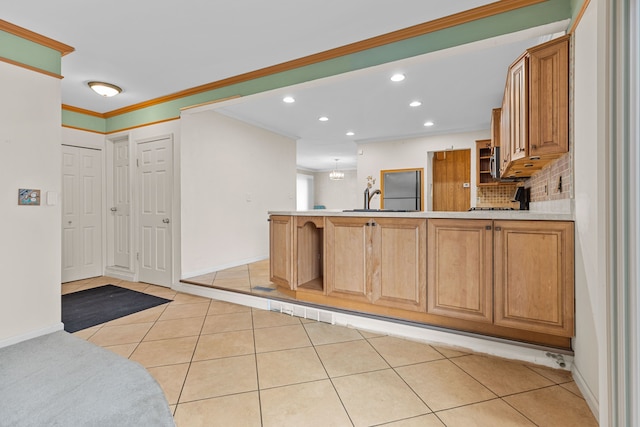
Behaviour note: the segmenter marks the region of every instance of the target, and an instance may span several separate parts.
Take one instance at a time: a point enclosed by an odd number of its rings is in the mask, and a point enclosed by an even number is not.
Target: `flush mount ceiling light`
[[[88,86],[93,90],[100,95],[104,97],[111,97],[116,95],[122,92],[121,88],[115,85],[103,82],[92,81],[88,82]]]
[[[399,82],[404,80],[406,75],[399,73],[396,74],[392,75],[390,79],[394,82]]]
[[[283,102],[288,103],[294,103],[295,101],[295,99],[291,96],[287,96],[283,98]]]
[[[324,122],[328,121],[329,119],[328,117],[324,116],[321,117],[317,120]]]
[[[335,169],[330,172],[329,177],[330,180],[340,180],[344,179],[344,172],[338,170],[338,166],[337,166],[339,159],[335,159],[336,165]]]
[[[434,125],[434,122],[432,121],[428,121],[424,123],[425,128],[426,127],[429,127]]]
[[[353,136],[356,134],[352,131],[349,131],[345,133],[347,134],[345,135],[349,136]]]
[[[413,101],[408,105],[411,107],[417,107],[422,105],[422,102],[418,101]]]

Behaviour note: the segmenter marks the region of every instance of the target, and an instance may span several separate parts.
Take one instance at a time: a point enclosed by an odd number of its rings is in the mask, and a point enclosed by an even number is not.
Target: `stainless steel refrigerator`
[[[383,192],[382,196],[384,209],[415,211],[421,210],[421,175],[420,171],[413,170],[404,172],[383,172],[383,185],[382,183]]]

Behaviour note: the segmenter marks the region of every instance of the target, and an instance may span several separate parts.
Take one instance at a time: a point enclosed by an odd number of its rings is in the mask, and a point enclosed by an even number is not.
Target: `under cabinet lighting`
[[[121,88],[115,85],[108,83],[102,82],[92,81],[88,82],[88,86],[93,90],[100,95],[104,97],[111,97],[116,95],[122,92]]]

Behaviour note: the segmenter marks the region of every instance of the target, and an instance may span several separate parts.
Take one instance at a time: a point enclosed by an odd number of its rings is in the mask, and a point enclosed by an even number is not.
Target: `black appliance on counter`
[[[512,199],[513,202],[520,202],[520,210],[529,210],[530,193],[530,189],[522,186],[517,187]]]

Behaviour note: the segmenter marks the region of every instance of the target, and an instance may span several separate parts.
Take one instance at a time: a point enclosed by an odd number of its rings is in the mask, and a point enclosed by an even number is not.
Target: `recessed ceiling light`
[[[422,105],[422,102],[418,101],[412,101],[409,105],[412,107],[417,107]]]
[[[346,135],[349,136],[353,136],[355,135],[354,132],[350,131],[346,132]]]
[[[295,101],[295,99],[291,96],[287,96],[283,98],[283,102],[288,103],[294,103]]]
[[[425,128],[426,127],[429,127],[434,125],[434,122],[432,121],[428,121],[424,123]]]
[[[399,82],[404,80],[406,75],[399,73],[396,74],[392,75],[390,79],[394,82]]]
[[[328,117],[324,116],[321,117],[317,120],[324,122],[328,121],[329,119]]]
[[[115,85],[108,83],[102,82],[92,81],[88,82],[88,86],[93,90],[100,95],[104,97],[111,97],[116,95],[122,92],[121,88]]]

